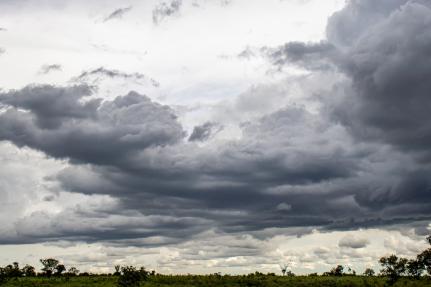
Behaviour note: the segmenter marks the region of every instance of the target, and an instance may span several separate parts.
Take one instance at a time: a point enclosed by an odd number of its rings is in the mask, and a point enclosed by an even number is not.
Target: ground
[[[153,287],[158,286],[160,287],[169,286],[181,287],[192,286],[200,287],[205,286],[235,286],[233,287],[245,286],[249,287],[256,286],[268,287],[277,286],[301,286],[305,287],[312,286],[320,287],[331,286],[337,287],[374,286],[386,286],[386,278],[376,277],[350,276],[337,277],[323,276],[304,276],[286,277],[265,275],[231,276],[221,276],[217,275],[197,276],[192,275],[184,276],[178,276],[159,275],[152,276],[144,283],[141,286]],[[113,276],[84,276],[86,277],[60,278],[22,278],[9,281],[4,287],[45,287],[53,286],[64,287],[81,287],[85,286],[98,287],[105,287],[116,286],[117,277]],[[431,278],[424,278],[417,280],[406,278],[401,278],[394,286],[431,286]]]

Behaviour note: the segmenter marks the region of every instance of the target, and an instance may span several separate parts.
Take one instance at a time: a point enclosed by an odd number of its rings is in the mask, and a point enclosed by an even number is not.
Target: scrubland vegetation
[[[415,259],[400,258],[395,255],[380,258],[379,262],[382,268],[378,273],[368,267],[363,274],[358,274],[350,268],[346,270],[342,265],[337,265],[329,271],[319,275],[315,273],[304,276],[297,276],[285,266],[281,267],[282,277],[272,273],[265,274],[258,272],[246,275],[222,275],[217,273],[208,275],[166,275],[158,274],[154,271],[149,272],[143,267],[138,268],[131,266],[114,266],[112,274],[98,274],[80,273],[78,269],[74,267],[67,268],[57,260],[52,258],[41,259],[42,269],[38,273],[33,266],[27,265],[21,268],[19,263],[15,262],[0,269],[0,285],[13,287],[54,286],[74,287],[91,286],[95,287],[110,286],[120,287],[155,286],[174,286],[178,287],[187,286],[230,286],[239,287],[245,286],[249,287],[256,286],[272,287],[279,286],[301,286],[305,287],[318,286],[352,287],[359,286],[431,286],[431,247],[418,254]],[[431,246],[431,236],[427,236],[427,241]]]

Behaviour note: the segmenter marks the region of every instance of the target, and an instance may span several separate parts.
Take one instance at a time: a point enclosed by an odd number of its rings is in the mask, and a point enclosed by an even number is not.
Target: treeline
[[[95,276],[101,276],[102,274],[90,274],[86,272],[80,273],[76,267],[70,267],[67,269],[65,265],[61,264],[59,260],[53,258],[39,259],[43,267],[40,272],[36,272],[36,268],[30,265],[26,265],[21,269],[18,262],[14,262],[4,267],[0,267],[0,285],[12,280],[25,277],[28,278],[38,277],[53,278],[62,278],[67,280],[73,277],[82,276],[80,277]],[[139,268],[139,269],[133,266],[120,266],[118,265],[114,267],[115,272],[111,274],[104,274],[102,276],[114,276],[118,277],[117,286],[122,287],[128,287],[139,286],[141,282],[146,280],[151,275],[155,275],[155,271],[150,272],[146,271],[144,267]]]
[[[79,273],[79,270],[75,267],[71,267],[68,269],[62,264],[57,260],[52,258],[45,259],[40,259],[40,261],[43,266],[40,273],[36,271],[35,267],[28,264],[21,268],[20,267],[18,262],[14,262],[4,267],[0,267],[0,284],[10,279],[14,279],[22,277],[46,277],[57,276],[55,277],[63,276],[68,277],[82,275],[90,275],[87,273]]]
[[[378,275],[373,269],[367,268],[361,276],[370,277],[377,276],[387,278],[387,282],[391,285],[402,277],[407,277],[411,279],[419,279],[425,275],[431,276],[431,247],[418,254],[414,259],[401,258],[394,255],[380,258],[379,263],[383,266]],[[71,267],[67,268],[56,259],[52,258],[40,259],[42,266],[41,272],[36,272],[35,267],[28,265],[20,268],[19,263],[15,262],[4,267],[0,267],[0,286],[10,280],[17,279],[23,277],[28,277],[63,278],[68,281],[71,277],[84,276],[101,276],[98,274],[80,273],[76,267]],[[118,265],[114,267],[115,272],[111,274],[103,274],[103,276],[112,276],[116,278],[117,286],[122,287],[128,287],[139,286],[141,282],[160,276],[153,271],[149,272],[144,267],[138,268],[131,266],[120,266]],[[322,274],[322,276],[340,277],[341,276],[357,276],[355,271],[349,268],[345,269],[342,265],[338,265],[329,271]],[[265,274],[258,272],[243,276],[250,278],[268,277],[277,276],[273,273]],[[287,269],[287,264],[280,268],[284,276],[295,277],[295,274]],[[431,236],[427,236],[426,240],[431,246]],[[217,273],[209,276],[216,276],[216,278],[222,278],[220,274]],[[320,276],[316,273],[311,273],[309,277]]]

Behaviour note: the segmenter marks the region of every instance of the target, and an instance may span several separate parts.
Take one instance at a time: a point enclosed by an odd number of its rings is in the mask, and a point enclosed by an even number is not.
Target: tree
[[[406,267],[408,275],[417,279],[418,277],[419,279],[422,273],[425,268],[423,263],[419,260],[413,260],[413,259],[408,261]]]
[[[375,271],[374,270],[370,268],[366,268],[364,272],[364,276],[368,276],[370,277],[375,275]]]
[[[36,276],[35,268],[33,266],[26,264],[28,265],[26,265],[22,268],[22,272],[24,275],[24,276],[28,277],[32,277]]]
[[[121,267],[121,274],[119,278],[118,279],[117,285],[120,287],[135,287],[140,286],[140,283],[148,278],[148,271],[146,271],[144,267],[141,267],[138,271],[135,267],[131,266],[124,266],[126,267]]]
[[[280,265],[281,273],[282,271],[283,277],[286,273],[288,268],[288,264],[282,264],[284,265]]]
[[[325,275],[334,276],[341,276],[343,275],[344,267],[341,265],[337,265],[337,266],[331,269],[331,271],[325,273]]]
[[[61,275],[66,269],[66,267],[62,264],[58,264],[55,268],[55,275],[60,276],[61,276]]]
[[[423,269],[425,269],[430,276],[431,274],[431,248],[429,248],[417,255],[417,260],[422,267],[423,265]],[[429,244],[431,245],[431,235],[428,235],[426,239]]]
[[[113,275],[116,276],[122,275],[121,274],[120,269],[121,271],[121,266],[119,265],[115,265],[114,267],[115,271]]]
[[[22,276],[23,274],[20,268],[19,269],[19,264],[18,262],[14,262],[11,264],[7,265],[4,269],[6,273],[6,275],[10,278],[17,278]]]
[[[6,269],[7,268],[4,268],[0,267],[0,285],[2,285],[6,283],[9,279]]]
[[[383,268],[381,271],[381,274],[388,277],[389,279],[389,283],[393,284],[394,283],[398,280],[398,278],[405,274],[407,267],[408,260],[405,258],[399,258],[395,255],[391,255],[387,257],[382,257],[379,261]]]
[[[66,275],[69,276],[77,276],[79,274],[79,270],[75,267],[70,267],[67,272]]]
[[[55,259],[51,258],[46,258],[48,259],[40,259],[40,261],[43,266],[42,271],[44,271],[44,274],[49,277],[53,274],[57,267],[59,263],[59,261]]]

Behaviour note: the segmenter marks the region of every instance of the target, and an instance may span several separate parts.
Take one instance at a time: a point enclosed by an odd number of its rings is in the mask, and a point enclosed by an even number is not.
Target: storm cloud
[[[279,235],[291,238],[307,235],[337,233],[337,240],[330,240],[338,259],[376,256],[364,250],[374,243],[363,236],[342,236],[341,232],[375,228],[386,232],[395,226],[415,230],[405,235],[414,238],[427,233],[431,207],[431,154],[430,79],[431,73],[431,5],[426,1],[388,0],[376,2],[371,0],[352,0],[328,19],[325,38],[315,42],[295,40],[276,47],[249,48],[224,63],[230,65],[237,60],[242,65],[253,65],[253,70],[277,68],[265,85],[254,84],[229,90],[217,89],[212,79],[193,91],[186,77],[177,80],[177,74],[187,74],[191,61],[178,69],[158,67],[147,73],[158,76],[166,73],[166,85],[148,93],[144,84],[134,91],[126,84],[106,95],[98,89],[102,80],[120,79],[126,83],[148,83],[159,88],[158,83],[141,70],[131,73],[105,67],[94,62],[95,69],[74,68],[78,75],[69,81],[55,84],[32,84],[12,89],[0,89],[0,139],[6,150],[20,150],[43,157],[56,167],[40,179],[39,202],[1,229],[0,244],[19,244],[67,241],[120,247],[130,246],[152,248],[164,247],[177,248],[178,256],[161,259],[161,266],[174,266],[182,261],[221,259],[214,266],[223,266],[230,254],[237,267],[249,264],[270,264],[273,259],[288,254],[276,251],[265,257],[271,241]],[[161,24],[167,18],[183,12],[183,1],[165,1],[154,4],[149,28],[156,30],[166,39]],[[289,254],[304,265],[318,259],[330,265],[334,251],[327,247],[309,249],[305,255]],[[153,49],[148,55],[163,55],[156,62],[174,62],[174,46],[163,49]],[[106,21],[120,17],[131,8],[120,8],[106,17]],[[205,81],[201,66],[192,77],[195,82]],[[153,62],[132,55],[132,67],[142,60],[148,66]],[[44,67],[45,74],[59,68],[53,65]],[[61,204],[53,213],[46,207]],[[215,57],[217,39],[211,39]],[[0,173],[5,182],[11,175]],[[236,71],[249,77],[242,67]],[[229,9],[237,3],[217,8]],[[24,198],[22,186],[17,196]],[[202,248],[202,252],[195,247],[196,241]],[[413,248],[403,248],[406,255]],[[387,248],[394,245],[388,238]],[[124,58],[116,58],[121,65]]]

